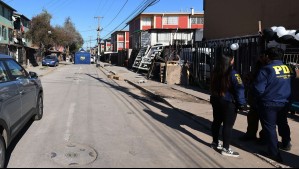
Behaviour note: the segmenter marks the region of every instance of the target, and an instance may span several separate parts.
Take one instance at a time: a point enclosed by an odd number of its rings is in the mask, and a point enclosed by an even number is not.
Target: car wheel
[[[37,103],[36,112],[36,114],[34,118],[36,120],[41,120],[43,116],[43,99],[41,95],[39,95]]]
[[[5,167],[5,163],[6,149],[4,138],[1,136],[0,137],[0,168],[4,168]]]

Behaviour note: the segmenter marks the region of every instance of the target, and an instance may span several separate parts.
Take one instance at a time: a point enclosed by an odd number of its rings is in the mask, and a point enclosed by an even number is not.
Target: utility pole
[[[98,50],[98,57],[100,57],[100,52],[101,46],[100,41],[101,43],[100,34],[100,33],[102,30],[100,26],[100,20],[104,18],[105,17],[98,16],[93,18],[98,19],[98,25],[97,34],[98,32],[97,36]]]

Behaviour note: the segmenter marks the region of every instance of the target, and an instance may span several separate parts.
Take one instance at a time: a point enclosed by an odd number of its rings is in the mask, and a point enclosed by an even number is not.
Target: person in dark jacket
[[[219,57],[213,73],[211,84],[211,102],[213,109],[213,115],[214,119],[212,125],[212,133],[213,137],[212,148],[220,150],[222,155],[234,157],[239,157],[239,153],[234,151],[230,148],[230,144],[231,140],[232,130],[236,120],[237,114],[237,110],[243,108],[246,104],[245,96],[244,91],[245,91],[243,83],[239,74],[233,69],[234,61],[234,57],[230,54],[224,54],[220,57]],[[222,133],[223,139],[223,147],[219,142],[219,132],[223,122],[223,129]]]
[[[254,81],[256,78],[260,69],[264,66],[263,65],[262,61],[259,60],[256,64],[254,70],[248,74],[244,80],[245,86],[247,86],[248,90],[248,104],[250,105],[250,109],[247,115],[247,121],[248,123],[247,132],[241,137],[240,138],[241,141],[246,141],[257,140],[257,134],[259,127],[259,122],[260,120],[258,110],[257,101],[254,95],[253,91],[253,87]],[[262,129],[259,133],[259,139],[260,143],[265,143],[265,136],[263,131]]]
[[[281,60],[284,54],[284,50],[277,48],[270,48],[266,50],[266,54],[262,59],[266,65],[260,70],[254,83],[254,92],[256,96],[259,110],[261,123],[266,136],[268,148],[268,152],[263,154],[270,158],[279,162],[283,161],[282,160],[279,150],[278,143],[278,138],[276,130],[276,125],[278,125],[279,134],[282,138],[282,144],[281,148],[285,150],[291,150],[291,143],[290,128],[287,121],[288,105],[291,94],[291,84],[292,70],[288,66],[284,65]]]

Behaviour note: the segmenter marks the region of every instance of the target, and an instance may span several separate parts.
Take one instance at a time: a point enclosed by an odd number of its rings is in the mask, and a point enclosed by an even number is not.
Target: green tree
[[[43,49],[51,47],[51,43],[52,45],[54,42],[52,37],[51,39],[51,34],[50,34],[53,30],[53,28],[50,23],[51,23],[52,15],[50,14],[45,10],[42,10],[44,11],[40,14],[32,18],[32,19],[29,31],[26,34],[26,38],[31,40],[33,44],[37,45],[38,46]]]
[[[67,52],[69,52],[73,53],[77,51],[83,46],[84,42],[82,37],[80,33],[76,30],[75,26],[72,22],[70,17],[66,18],[65,22],[63,26],[54,26],[56,27],[51,26],[51,23],[52,15],[50,14],[45,10],[42,10],[44,11],[40,14],[32,18],[30,29],[26,34],[26,37],[31,40],[32,40],[33,44],[39,46],[42,51],[41,52],[46,50],[54,46],[63,46],[68,49]]]
[[[66,39],[65,44],[66,48],[67,46],[69,50],[69,52],[73,53],[77,51],[83,46],[84,42],[84,41],[80,33],[76,30],[75,25],[71,20],[71,18],[69,17],[67,18],[66,19],[63,28],[64,28],[65,34],[64,34]]]

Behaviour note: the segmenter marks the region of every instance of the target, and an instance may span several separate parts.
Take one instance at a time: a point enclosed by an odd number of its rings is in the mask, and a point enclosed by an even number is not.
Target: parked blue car
[[[48,55],[50,56],[47,56],[43,59],[42,64],[42,66],[51,66],[55,67],[59,65],[59,61],[57,57],[58,56],[54,56]]]

